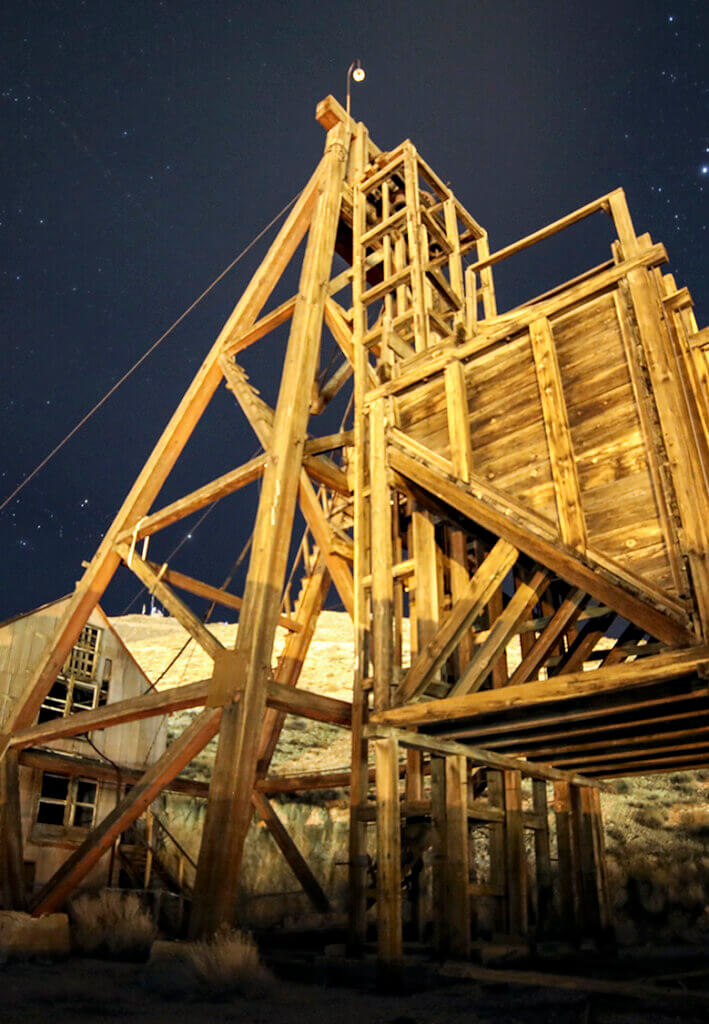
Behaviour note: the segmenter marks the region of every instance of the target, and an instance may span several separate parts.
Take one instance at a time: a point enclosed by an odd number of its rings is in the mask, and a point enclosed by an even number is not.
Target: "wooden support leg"
[[[574,867],[569,783],[562,781],[554,781],[554,807],[556,827],[561,922],[563,934],[569,938],[575,937],[576,921],[574,898]]]
[[[412,749],[406,749],[405,801],[420,801],[424,799],[423,782],[423,751]],[[411,906],[411,931],[414,937],[421,938],[423,924],[423,893],[421,887],[418,883],[419,874],[413,866],[413,878],[410,892]],[[405,821],[404,828],[404,854],[405,858],[410,855],[410,864],[419,856],[417,851],[420,825],[416,824],[410,825]]]
[[[571,789],[571,801],[574,824],[575,845],[578,861],[579,889],[583,912],[584,930],[588,936],[598,941],[602,941],[603,933],[601,918],[601,906],[599,888],[599,867],[596,857],[596,847],[592,817],[593,813],[592,797],[588,788],[574,785]]]
[[[19,789],[18,755],[16,750],[9,750],[4,759],[0,761],[0,883],[0,896],[3,906],[9,909],[26,910],[26,895],[24,881],[22,832]]]
[[[548,930],[553,898],[553,883],[551,869],[550,849],[548,823],[547,784],[545,780],[533,779],[532,784],[533,811],[542,818],[546,827],[535,829],[534,835],[537,895],[537,936],[542,937]]]
[[[470,951],[470,912],[468,830],[467,762],[464,756],[450,756],[445,759],[446,783],[446,843],[447,851],[446,874],[446,906],[448,921],[448,943],[450,955],[467,958]]]
[[[378,928],[378,959],[381,981],[388,985],[397,986],[402,962],[402,908],[401,885],[401,858],[398,747],[397,739],[384,739],[375,741],[376,767],[377,834],[377,906]]]
[[[527,904],[527,880],[521,798],[521,775],[519,771],[504,771],[505,799],[506,861],[508,905],[508,928],[510,935],[517,937],[526,937],[528,929]]]
[[[489,832],[490,883],[500,895],[496,899],[493,926],[494,930],[502,934],[506,929],[507,880],[505,862],[505,827],[503,822],[490,823]],[[499,771],[487,770],[487,782],[488,798],[492,807],[504,809],[504,784],[503,773]]]
[[[241,701],[224,706],[196,877],[191,933],[194,937],[213,934],[223,923],[232,924],[244,840],[251,820],[251,804],[276,624],[279,613],[309,411],[311,388],[317,362],[327,283],[331,268],[347,151],[341,129],[333,128],[328,134],[321,189],[306,248],[275,415],[270,457],[263,479],[237,643],[243,670],[234,673],[233,690],[243,685]]]
[[[432,838],[432,903],[434,948],[440,956],[445,956],[448,947],[446,907],[446,861],[447,857],[446,784],[445,758],[431,755],[431,816]]]
[[[599,898],[601,933],[601,941],[605,944],[613,945],[615,940],[612,909],[608,885],[605,842],[600,793],[597,789],[589,789],[589,794],[591,805],[591,818],[593,831]]]
[[[324,892],[277,814],[268,799],[261,793],[255,790],[252,795],[252,802],[257,813],[268,829],[281,851],[293,873],[310,899],[316,910],[324,913],[330,911],[330,904]]]

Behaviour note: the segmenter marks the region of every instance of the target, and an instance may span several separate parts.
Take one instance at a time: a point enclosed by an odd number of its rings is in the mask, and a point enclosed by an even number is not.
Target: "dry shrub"
[[[260,961],[257,947],[250,935],[224,927],[212,940],[187,943],[157,943],[142,978],[142,986],[167,998],[180,999],[186,998],[199,999],[223,998],[232,994],[253,999],[267,994],[273,985],[273,977]]]
[[[272,983],[272,977],[260,960],[257,946],[250,935],[235,930],[223,929],[210,940],[192,944],[190,948],[190,961],[198,987],[204,992],[216,995],[239,994],[248,998],[263,995]]]
[[[656,807],[643,807],[635,813],[634,817],[637,823],[644,827],[651,829],[661,829],[665,827],[666,823],[666,816],[660,808]]]
[[[132,959],[146,959],[156,932],[155,924],[135,894],[104,890],[95,894],[86,893],[74,900],[71,906],[72,931],[74,945],[83,952]]]

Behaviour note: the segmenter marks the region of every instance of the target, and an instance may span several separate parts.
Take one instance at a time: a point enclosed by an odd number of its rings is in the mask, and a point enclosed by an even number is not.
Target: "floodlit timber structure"
[[[664,247],[635,232],[621,189],[490,255],[487,234],[408,141],[384,153],[330,96],[316,110],[327,137],[324,154],[187,391],[81,579],[0,743],[3,756],[4,866],[20,886],[16,763],[22,751],[53,739],[187,707],[203,708],[34,898],[34,914],[61,907],[112,843],[218,732],[218,742],[194,890],[191,933],[207,936],[233,917],[244,840],[254,811],[267,823],[316,907],[327,908],[327,899],[269,803],[269,794],[291,788],[350,786],[349,914],[351,950],[363,950],[374,907],[380,963],[394,974],[402,958],[402,901],[415,925],[417,893],[407,866],[412,824],[425,822],[432,845],[433,947],[448,956],[468,956],[481,902],[492,906],[496,933],[520,937],[546,934],[553,893],[562,930],[600,937],[610,929],[599,793],[614,776],[701,767],[709,762],[709,659],[707,330],[697,331],[690,294],[658,269],[667,259]],[[37,712],[89,616],[121,562],[141,580],[214,660],[212,678],[36,725]],[[244,599],[147,559],[144,538],[259,479],[260,487]],[[609,216],[616,236],[607,261],[511,310],[497,311],[493,267],[598,212]],[[159,492],[216,390],[222,383],[234,393],[264,453],[164,507],[154,508]],[[332,584],[355,624],[356,663],[351,704],[296,689],[317,618]],[[286,713],[332,722],[352,731],[349,773],[279,780],[268,769]],[[289,320],[290,327],[276,408],[269,408],[237,362],[240,353]],[[176,591],[240,609],[237,648],[225,650]],[[266,302],[307,234],[297,295],[263,314]],[[285,586],[297,504],[309,531],[299,551],[300,594],[293,603]],[[326,436],[313,431],[313,420],[347,390],[353,394],[342,429]],[[342,353],[341,364],[328,374],[321,365],[321,340],[327,330]],[[474,873],[475,834],[487,830],[489,877]],[[279,623],[288,630],[283,653],[272,668],[274,637]],[[522,659],[508,667],[508,650],[514,640]],[[366,836],[376,822],[376,855]],[[333,274],[336,252],[348,266]]]

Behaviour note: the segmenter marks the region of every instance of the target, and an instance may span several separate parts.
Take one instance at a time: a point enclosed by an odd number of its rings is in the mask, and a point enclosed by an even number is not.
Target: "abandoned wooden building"
[[[137,770],[141,772],[165,753],[166,723],[157,718],[125,723],[115,729],[53,740],[48,750],[23,749],[18,767],[23,847],[23,876],[29,893],[45,884],[97,822],[105,818],[123,794],[115,770],[126,773],[126,782]],[[98,604],[92,611],[59,674],[44,699],[38,715],[38,723],[58,722],[76,714],[145,695],[152,686]],[[34,663],[60,619],[69,598],[63,598],[0,625],[0,728],[11,716],[15,703],[21,698]],[[122,874],[133,870],[137,852],[125,841],[116,847],[116,856],[103,858],[85,879],[92,888],[120,883]],[[150,870],[150,856],[143,850],[139,855],[142,881]]]
[[[377,955],[384,970],[395,972],[403,957],[404,925],[421,936],[415,864],[422,823],[433,852],[430,944],[437,953],[467,958],[475,931],[492,918],[495,934],[532,938],[557,931],[604,940],[611,930],[599,792],[618,776],[707,765],[709,635],[707,329],[698,330],[689,292],[661,269],[668,257],[662,244],[635,232],[624,193],[619,189],[492,254],[487,233],[408,140],[384,152],[331,96],[316,111],[327,136],[323,155],[177,408],[67,604],[4,727],[3,866],[20,901],[22,842],[13,762],[26,747],[195,706],[203,709],[32,898],[35,915],[63,906],[121,834],[218,732],[191,912],[191,934],[208,935],[233,918],[244,840],[254,811],[270,824],[300,881],[322,909],[320,886],[268,802],[270,791],[336,785],[349,788],[349,949],[365,951],[376,918]],[[121,563],[153,593],[214,661],[210,679],[45,721],[36,718],[72,648]],[[188,575],[145,550],[163,528],[238,491],[256,506],[248,575],[243,597]],[[588,270],[509,310],[496,307],[495,266],[592,216],[609,217],[611,245]],[[156,499],[219,386],[231,389],[263,452],[178,500]],[[314,626],[332,585],[355,624],[356,663],[351,704],[297,689]],[[351,729],[351,766],[345,776],[280,780],[268,768],[287,712]],[[289,323],[276,409],[266,403],[237,360],[242,352]],[[240,609],[236,649],[222,646],[177,591]],[[268,310],[267,301],[305,238],[297,295]],[[345,404],[339,431],[322,434],[316,420],[337,401]],[[340,363],[329,368],[322,354],[324,338],[338,346]],[[283,653],[272,659],[277,623],[289,628]],[[297,508],[308,527],[302,544],[292,543]],[[520,644],[519,664],[507,663],[511,643]]]

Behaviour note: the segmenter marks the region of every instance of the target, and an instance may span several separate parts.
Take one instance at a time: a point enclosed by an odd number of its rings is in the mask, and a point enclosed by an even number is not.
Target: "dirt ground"
[[[133,1024],[242,1024],[331,1024],[513,1024],[692,1024],[709,1019],[709,1011],[683,1005],[679,992],[677,1006],[652,1006],[574,993],[498,985],[452,984],[406,996],[385,996],[344,987],[276,981],[270,994],[257,999],[229,998],[211,1001],[162,998],[144,985],[144,965],[75,958],[51,964],[17,963],[0,964],[0,1020],[5,1024],[67,1024],[127,1021]]]

